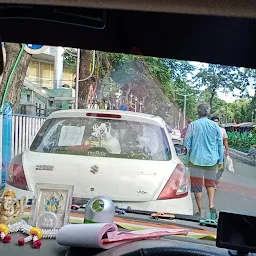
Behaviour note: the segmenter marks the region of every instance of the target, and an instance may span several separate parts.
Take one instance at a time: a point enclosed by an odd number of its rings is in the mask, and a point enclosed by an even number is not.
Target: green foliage
[[[249,69],[245,68],[243,69],[245,74],[249,79],[250,80],[253,82],[254,91],[256,92],[256,74],[256,70],[254,69]],[[256,97],[256,93],[255,94],[254,98]],[[246,93],[246,94],[248,94],[247,90]],[[245,95],[247,96],[249,95],[247,95]]]
[[[233,112],[233,122],[239,123],[251,121],[251,114],[252,112],[250,110],[250,100],[248,99],[239,99],[235,101],[234,102],[229,104],[229,110],[230,108]]]
[[[198,89],[199,88],[206,87],[210,94],[209,104],[212,108],[214,98],[219,90],[222,90],[223,92],[232,91],[236,88],[237,89],[244,91],[246,87],[249,83],[249,79],[244,70],[245,69],[234,67],[221,65],[219,64],[209,64],[205,67],[200,69],[198,73],[193,77],[193,81]]]
[[[121,65],[128,64],[126,63],[134,60],[142,58],[141,57],[133,55],[117,53],[113,53],[107,52],[109,53],[106,53],[108,59],[111,63],[114,68],[118,66],[119,65]]]
[[[219,99],[216,93],[213,98],[212,100],[212,104],[211,108],[213,115],[216,115],[216,112],[222,108],[226,109],[225,108],[227,103],[223,100]],[[210,103],[210,100],[212,96],[211,94],[211,90],[208,88],[201,92],[201,93],[199,97],[199,103]]]
[[[101,59],[100,73],[101,79],[105,79],[103,85],[109,84],[105,89],[104,94],[114,94],[120,86],[126,84],[130,81],[137,82],[134,79],[134,72],[138,72],[140,65],[144,65],[149,72],[150,78],[156,82],[166,96],[172,101],[176,101],[181,109],[183,109],[184,103],[184,97],[178,95],[176,92],[183,94],[193,94],[187,100],[187,117],[193,120],[197,118],[196,108],[199,103],[207,103],[211,105],[212,109],[212,114],[220,117],[222,123],[229,122],[243,122],[252,120],[252,113],[254,112],[253,116],[256,120],[256,95],[251,99],[240,99],[228,104],[223,100],[219,99],[217,95],[218,91],[227,92],[234,91],[236,88],[241,90],[241,95],[248,96],[246,88],[251,81],[256,80],[256,71],[249,69],[225,66],[224,65],[206,64],[201,68],[193,64],[189,61],[183,61],[152,57],[122,54],[118,53],[97,52],[98,59]],[[75,72],[76,66],[76,50],[70,48],[64,55],[64,65],[70,68],[71,72]],[[111,76],[112,80],[104,76],[107,74]]]
[[[256,134],[251,134],[247,132],[241,133],[240,134],[236,132],[228,132],[228,140],[229,146],[240,151],[244,152],[248,152],[251,147],[256,144]]]
[[[127,83],[131,80],[134,75],[134,66],[139,62],[145,66],[148,70],[151,77],[150,78],[156,81],[156,82],[162,90],[163,92],[170,100],[175,101],[179,104],[180,108],[183,108],[184,102],[184,98],[176,95],[175,91],[193,93],[193,96],[188,98],[187,105],[187,116],[192,119],[196,119],[196,97],[197,91],[189,86],[187,82],[187,75],[196,68],[187,61],[179,61],[160,58],[143,56],[131,55],[115,53],[105,53],[110,64],[112,69],[111,71],[115,71],[116,76],[112,75],[115,82],[122,84]],[[102,72],[100,73],[104,76],[106,68],[103,63]]]
[[[186,83],[186,82],[179,80],[181,81],[176,81],[174,85],[175,85],[175,98],[176,98],[179,105],[183,107],[184,105],[184,97],[178,94],[186,95],[190,95],[191,96],[187,97],[186,111],[187,115],[188,118],[193,120],[197,119],[197,91]]]
[[[161,88],[165,94],[168,98],[173,99],[174,93],[174,83],[172,79],[171,69],[166,65],[165,59],[158,58],[152,57],[145,57],[144,60],[148,68],[151,73],[153,80],[154,78],[154,77],[159,81]]]
[[[70,72],[75,73],[76,73],[76,54],[77,54],[76,50],[72,48],[69,48],[65,50],[63,56],[63,65],[68,68]]]
[[[195,66],[190,63],[190,61],[173,60],[169,59],[165,59],[165,61],[166,65],[170,68],[172,76],[172,79],[175,81],[187,81],[188,79],[188,74],[191,74],[191,76],[194,70],[195,72]]]
[[[253,99],[244,98],[242,99],[238,99],[231,103],[228,103],[223,100],[219,99],[216,95],[213,97],[212,106],[212,116],[217,116],[221,119],[221,123],[226,123],[226,120],[229,124],[234,122],[238,123],[251,121],[252,117],[252,112],[254,112],[256,108],[255,106],[254,108],[255,102],[254,104]],[[209,103],[211,95],[211,92],[207,89],[206,89],[200,94],[199,99],[199,103]]]

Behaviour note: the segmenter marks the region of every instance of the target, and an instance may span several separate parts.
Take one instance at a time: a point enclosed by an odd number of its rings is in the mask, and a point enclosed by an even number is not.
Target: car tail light
[[[22,158],[22,154],[19,154],[13,158],[8,168],[7,175],[7,184],[20,189],[27,190],[28,190],[28,187],[24,171],[23,167]]]
[[[162,200],[178,198],[184,197],[188,195],[189,178],[188,175],[186,168],[182,164],[178,164],[168,180],[157,200]]]
[[[117,114],[113,114],[99,113],[86,113],[86,116],[103,117],[101,118],[121,118],[121,115]]]

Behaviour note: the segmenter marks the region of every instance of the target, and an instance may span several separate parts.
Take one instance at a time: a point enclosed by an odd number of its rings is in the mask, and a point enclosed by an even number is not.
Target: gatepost
[[[10,103],[4,105],[3,112],[2,134],[2,168],[1,183],[4,184],[5,184],[6,180],[6,176],[8,167],[10,163],[12,154],[12,108]]]

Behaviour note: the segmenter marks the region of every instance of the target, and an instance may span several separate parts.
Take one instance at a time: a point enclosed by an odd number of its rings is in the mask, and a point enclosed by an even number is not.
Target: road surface
[[[226,210],[231,211],[242,212],[256,215],[256,166],[247,165],[233,158],[235,173],[228,172],[224,172],[221,178],[221,183],[219,188],[217,189],[215,197],[215,205],[218,210]],[[203,193],[203,207],[204,211],[208,211],[208,200],[206,191],[204,188]],[[198,212],[195,200],[192,194],[194,209],[194,213]],[[4,189],[0,189],[0,193],[1,195]]]
[[[252,166],[241,162],[233,158],[235,173],[228,172],[224,172],[222,176],[220,181],[221,183],[219,187],[216,192],[215,199],[215,207],[219,210],[225,210],[238,212],[242,212],[250,214],[256,214],[256,166]],[[204,211],[208,211],[208,200],[206,191],[204,188],[203,195],[203,207]],[[194,212],[198,212],[195,200],[193,195]]]

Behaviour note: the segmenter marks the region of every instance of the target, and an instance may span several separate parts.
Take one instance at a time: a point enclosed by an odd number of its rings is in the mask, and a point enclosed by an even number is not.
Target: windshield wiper
[[[198,222],[198,216],[189,215],[177,214],[173,214],[175,215],[175,219],[187,221]],[[128,213],[138,214],[141,215],[145,215],[149,216],[153,213],[158,212],[156,211],[143,211],[139,210],[125,209],[119,208],[121,209]]]

